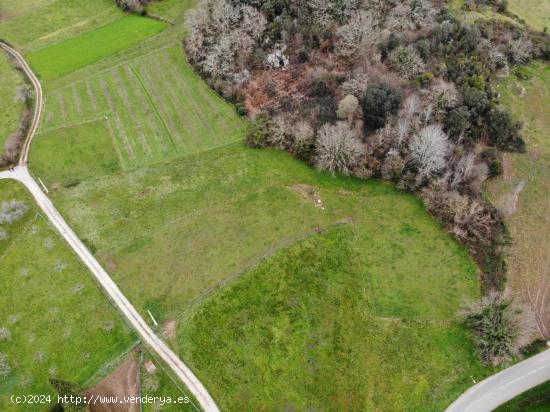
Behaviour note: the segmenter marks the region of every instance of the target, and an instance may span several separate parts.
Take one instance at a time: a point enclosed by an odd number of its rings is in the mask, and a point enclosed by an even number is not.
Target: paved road
[[[524,392],[538,385],[550,380],[550,349],[539,354],[529,358],[486,379],[476,384],[461,395],[445,412],[488,412],[492,411],[504,403],[514,398]]]
[[[211,412],[219,412],[217,405],[206,389],[195,375],[183,362],[151,329],[90,252],[69,226],[29,172],[26,164],[31,143],[38,126],[43,109],[43,102],[42,89],[40,83],[21,55],[12,48],[0,41],[0,46],[14,57],[19,63],[30,79],[35,89],[35,98],[36,108],[22,152],[18,166],[12,171],[0,172],[0,179],[14,179],[25,185],[50,221],[84,263],[122,313],[144,340],[166,363],[188,388],[197,400],[204,411]]]

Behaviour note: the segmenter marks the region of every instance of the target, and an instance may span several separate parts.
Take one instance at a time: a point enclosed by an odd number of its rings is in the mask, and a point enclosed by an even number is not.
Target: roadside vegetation
[[[0,184],[0,287],[2,291],[0,307],[0,407],[2,411],[28,410],[28,405],[14,405],[9,400],[10,395],[37,394],[55,394],[48,382],[50,376],[84,385],[105,365],[113,361],[135,344],[136,338],[111,305],[86,270],[49,225],[34,205],[32,200],[22,186],[14,182],[2,180]]]
[[[3,151],[5,143],[10,136],[17,131],[20,123],[21,117],[25,109],[25,104],[24,93],[26,89],[26,85],[22,74],[18,72],[12,64],[6,52],[0,51],[0,128],[1,132],[0,141],[0,152]]]
[[[550,381],[534,388],[527,392],[496,409],[496,412],[547,412],[550,405]]]
[[[33,92],[23,75],[9,55],[0,49],[0,130],[1,134],[0,139],[0,169],[16,162],[19,154],[20,147],[26,135],[27,128],[31,117]]]

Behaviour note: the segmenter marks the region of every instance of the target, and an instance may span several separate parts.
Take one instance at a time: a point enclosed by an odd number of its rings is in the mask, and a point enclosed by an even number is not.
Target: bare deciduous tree
[[[461,157],[456,164],[453,176],[450,183],[451,188],[455,189],[461,184],[472,176],[472,173],[475,165],[475,161],[476,157],[474,153],[470,153]]]
[[[364,146],[357,137],[355,132],[344,122],[339,122],[334,125],[326,124],[319,130],[315,148],[315,163],[318,168],[334,173],[338,172],[347,175],[351,174],[354,168],[359,165],[361,159],[364,155]]]
[[[260,38],[265,29],[267,22],[266,18],[263,14],[253,7],[246,5],[242,6],[242,23],[241,25],[245,31],[249,34],[252,39],[256,40]]]
[[[445,161],[449,151],[449,142],[447,137],[440,124],[433,124],[425,127],[416,135],[410,145],[412,163],[418,167],[419,173],[423,176],[428,177],[433,175],[445,167]]]
[[[350,57],[357,53],[357,51],[365,46],[375,44],[375,40],[380,33],[376,28],[377,22],[376,20],[370,12],[366,10],[358,10],[350,19],[347,24],[343,25],[337,30],[336,53],[345,57]]]

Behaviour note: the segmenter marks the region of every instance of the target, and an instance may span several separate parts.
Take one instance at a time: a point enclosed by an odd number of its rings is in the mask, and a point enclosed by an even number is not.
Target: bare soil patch
[[[305,199],[309,201],[316,207],[324,210],[324,205],[319,193],[319,189],[316,187],[304,184],[296,184],[291,186],[291,189],[295,191],[305,198]]]
[[[165,337],[171,340],[176,338],[176,320],[172,319],[167,321],[162,325],[161,329],[164,336]]]
[[[139,363],[133,355],[125,361],[114,371],[101,381],[94,387],[85,392],[85,396],[119,397],[140,396]],[[139,412],[141,407],[137,404],[98,404],[90,406],[90,412]]]

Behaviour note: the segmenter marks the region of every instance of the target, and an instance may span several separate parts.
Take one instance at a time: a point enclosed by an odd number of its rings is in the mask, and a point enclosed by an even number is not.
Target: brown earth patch
[[[354,222],[353,217],[349,216],[338,220],[336,223],[338,225],[346,225],[353,224]]]
[[[119,397],[140,396],[139,364],[135,357],[131,356],[126,360],[114,371],[101,381],[94,387],[86,391],[84,395],[88,397]],[[96,404],[90,406],[90,412],[140,412],[140,405],[136,404]]]
[[[107,257],[106,262],[107,269],[110,271],[114,271],[117,269],[117,265],[113,258],[111,257]]]
[[[176,320],[167,320],[162,326],[161,329],[164,336],[169,339],[175,339],[176,335]]]
[[[355,194],[355,192],[349,190],[343,189],[338,189],[337,194],[343,196],[351,196]]]
[[[524,189],[526,184],[526,181],[520,181],[516,187],[515,191],[511,194],[509,194],[507,199],[504,204],[502,210],[504,214],[508,217],[512,215],[515,211],[519,200],[519,196]]]
[[[314,206],[323,210],[324,210],[324,205],[319,193],[319,189],[316,187],[304,184],[296,184],[291,186],[291,189],[298,193],[307,200],[311,202]]]
[[[512,178],[514,174],[512,160],[509,156],[505,154],[503,157],[503,177],[506,181],[510,181]]]

